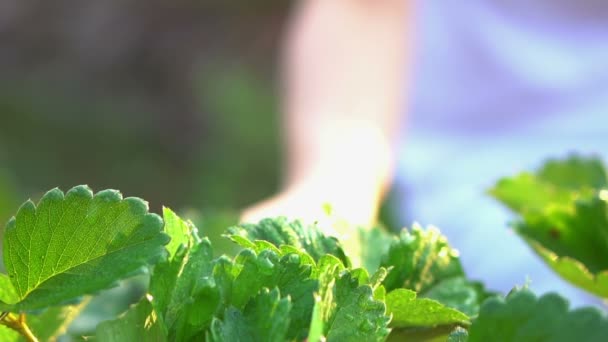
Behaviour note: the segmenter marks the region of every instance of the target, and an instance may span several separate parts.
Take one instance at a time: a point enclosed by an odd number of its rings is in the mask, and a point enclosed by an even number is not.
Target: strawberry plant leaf
[[[426,298],[417,298],[416,292],[406,289],[398,289],[388,293],[386,299],[387,311],[393,316],[391,323],[391,327],[401,328],[422,327],[434,327],[444,325],[465,324],[469,324],[469,318],[466,314],[446,306],[434,300]]]
[[[214,319],[210,331],[210,341],[240,341],[244,342],[249,341],[253,342],[258,341],[283,341],[287,340],[287,333],[290,323],[290,312],[292,308],[289,297],[285,297],[281,298],[279,290],[275,288],[271,291],[264,287],[258,295],[248,302],[242,311],[233,307],[227,308],[223,315],[223,319]]]
[[[597,273],[603,270],[608,270],[608,202],[596,196],[588,200],[578,200],[570,207],[551,207],[541,213],[528,213],[523,216],[523,221],[515,225],[515,230],[527,240],[535,241],[545,248],[550,250],[560,257],[568,257],[578,260],[588,268],[590,272]]]
[[[429,289],[424,293],[424,297],[438,301],[442,304],[455,309],[465,314],[470,317],[476,316],[483,301],[489,297],[497,294],[486,291],[483,285],[478,282],[472,282],[463,277],[454,277],[443,280]]]
[[[608,298],[608,270],[604,270],[597,273],[593,273],[583,264],[579,261],[570,257],[566,257],[559,256],[550,250],[544,247],[536,241],[528,240],[527,242],[542,259],[556,272],[562,277],[573,284],[582,288],[596,295],[604,298]]]
[[[171,238],[170,242],[165,246],[171,257],[175,255],[180,246],[189,246],[198,241],[198,231],[192,223],[183,220],[169,208],[163,206],[163,217],[165,224],[164,231]]]
[[[144,341],[159,342],[168,341],[166,333],[160,320],[151,303],[147,298],[143,298],[140,302],[133,306],[124,314],[117,319],[100,323],[96,329],[96,338],[100,341],[116,342],[133,341]]]
[[[299,220],[291,221],[284,217],[269,219],[265,219],[256,224],[242,224],[228,229],[227,236],[237,243],[244,247],[250,247],[247,242],[252,243],[257,240],[263,240],[271,243],[279,248],[283,245],[289,245],[306,252],[317,262],[324,254],[332,254],[341,260],[345,265],[349,266],[350,262],[346,256],[344,251],[337,239],[333,237],[326,236],[317,225],[307,225]]]
[[[549,159],[537,173],[537,176],[545,182],[549,183],[557,187],[573,190],[579,190],[586,187],[596,189],[608,187],[608,176],[602,162],[599,158],[591,157],[585,157],[578,155],[572,155],[563,160],[555,159]]]
[[[0,310],[17,311],[42,308],[64,302],[112,286],[117,280],[132,275],[148,263],[159,258],[168,239],[162,232],[162,220],[156,215],[148,213],[147,203],[137,198],[123,198],[118,191],[106,190],[94,195],[87,186],[77,186],[65,194],[56,188],[45,194],[36,207],[32,201],[26,202],[19,210],[15,218],[9,220],[4,237],[4,259],[7,271],[16,292],[18,303],[0,303]]]
[[[424,230],[418,225],[414,225],[411,231],[402,230],[400,235],[393,238],[387,254],[382,259],[380,266],[391,270],[383,283],[388,291],[400,288],[407,288],[422,293],[443,279],[459,276],[464,276],[464,272],[460,263],[457,251],[449,246],[446,238],[434,227]]]
[[[152,304],[157,312],[162,318],[171,340],[185,340],[203,331],[213,316],[214,310],[198,310],[193,303],[202,299],[206,300],[204,307],[215,307],[218,295],[213,287],[209,282],[213,269],[213,253],[210,241],[205,238],[201,240],[198,236],[196,227],[191,223],[183,220],[168,208],[164,208],[165,229],[173,241],[167,247],[170,253],[170,258],[155,265],[150,282],[149,292],[152,297]],[[190,324],[195,321],[196,325]]]
[[[361,254],[362,266],[369,272],[373,272],[379,268],[385,255],[387,255],[390,247],[394,240],[392,235],[380,227],[374,227],[370,229],[362,228],[359,229],[359,235],[361,250]]]
[[[447,240],[435,227],[424,230],[418,225],[414,225],[411,231],[404,230],[397,236],[392,236],[388,233],[378,228],[366,231],[361,234],[363,241],[363,253],[368,256],[363,259],[369,270],[380,265],[391,269],[384,282],[388,291],[400,288],[406,288],[416,291],[420,297],[424,297],[436,300],[442,304],[462,312],[470,316],[475,316],[482,301],[489,295],[480,283],[472,282],[466,279],[457,252],[448,245]]]
[[[490,194],[514,211],[520,213],[532,210],[541,210],[550,205],[567,205],[590,189],[599,189],[608,187],[608,178],[601,161],[596,158],[586,158],[575,154],[563,160],[549,160],[535,173],[524,172],[517,176],[499,180],[495,187],[489,190]]]
[[[559,342],[576,341],[582,338],[586,341],[604,341],[608,335],[608,320],[605,315],[595,308],[585,308],[569,311],[567,301],[558,295],[551,293],[538,298],[527,289],[513,290],[505,299],[496,297],[488,299],[482,306],[478,317],[469,328],[469,342],[484,341],[546,341]]]
[[[316,280],[311,278],[312,272],[311,266],[302,262],[302,258],[297,254],[288,254],[281,256],[271,249],[263,250],[258,254],[248,248],[240,252],[233,262],[224,258],[218,259],[213,272],[215,281],[220,291],[221,305],[226,308],[230,306],[241,309],[263,288],[278,288],[283,296],[290,296],[293,309],[290,313],[290,326],[287,334],[290,339],[305,337],[312,313],[314,303],[312,294],[316,290],[318,285]]]
[[[191,306],[201,296],[201,292],[207,285],[208,280],[212,275],[212,250],[208,238],[203,240],[189,249],[176,253],[176,258],[169,263],[157,264],[150,282],[150,293],[154,298],[152,302],[158,313],[163,316],[163,320],[170,332],[169,338],[181,339],[175,336],[182,337],[186,334],[195,334],[197,327],[190,327],[188,323]],[[199,317],[196,321],[210,321],[213,313],[209,311],[207,319]],[[212,305],[212,300],[204,305]]]
[[[373,296],[376,288],[381,286],[382,276],[387,273],[382,272],[372,277],[373,283],[367,283],[368,276],[366,271],[362,269],[356,270],[344,270],[342,264],[337,259],[325,258],[320,264],[322,269],[319,274],[320,284],[319,292],[315,296],[315,306],[308,339],[310,341],[383,341],[389,333],[388,324],[390,319],[387,315],[384,303]]]
[[[606,171],[598,159],[572,156],[563,161],[553,160],[549,161],[536,173],[500,181],[491,192],[496,198],[521,215],[521,220],[514,224],[515,231],[559,274],[570,282],[604,298],[608,297],[608,197],[604,188],[608,185]]]
[[[502,203],[515,212],[521,213],[532,210],[541,210],[551,204],[559,204],[566,205],[575,199],[575,195],[569,191],[556,187],[554,184],[540,181],[534,174],[527,173],[523,173],[512,178],[506,178],[499,180],[494,188],[489,191],[490,194],[501,201]]]

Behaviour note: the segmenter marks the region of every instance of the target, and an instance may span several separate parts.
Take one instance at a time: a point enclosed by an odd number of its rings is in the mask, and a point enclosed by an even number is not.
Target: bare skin
[[[316,221],[324,216],[322,204],[330,203],[336,216],[358,224],[367,224],[374,221],[381,201],[392,180],[395,161],[394,144],[398,127],[403,117],[404,96],[410,58],[411,22],[411,6],[407,0],[302,0],[297,4],[288,27],[283,54],[283,98],[284,148],[286,163],[284,167],[284,186],[278,194],[245,210],[242,217],[243,221],[256,221],[265,217],[282,215]]]

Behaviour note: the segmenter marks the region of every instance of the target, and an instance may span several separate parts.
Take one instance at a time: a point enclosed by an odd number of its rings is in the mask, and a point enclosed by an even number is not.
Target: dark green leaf
[[[366,272],[362,270],[356,272],[348,271],[340,272],[342,265],[327,259],[320,275],[321,288],[316,297],[315,307],[308,341],[315,342],[323,340],[325,335],[327,341],[383,341],[389,333],[387,325],[390,319],[386,314],[386,308],[383,302],[374,299],[374,288],[369,284],[360,284],[361,280],[368,278]],[[380,286],[381,276],[375,276],[380,281],[373,285]]]
[[[490,296],[495,294],[486,291],[481,283],[469,281],[463,277],[455,277],[443,280],[429,289],[424,293],[424,297],[438,301],[444,305],[455,309],[466,314],[470,317],[477,316],[481,303]]]
[[[595,273],[608,269],[608,203],[597,196],[589,200],[579,200],[570,207],[555,207],[549,208],[541,213],[528,213],[523,216],[524,221],[515,226],[516,231],[527,240],[536,241],[545,248],[550,250],[560,257],[568,257],[578,260],[586,266],[590,272]]]
[[[499,200],[521,215],[521,220],[514,225],[516,232],[559,274],[567,280],[597,295],[608,298],[608,196],[606,171],[599,160],[594,158],[584,158],[576,155],[563,160],[550,160],[536,174],[523,174],[514,178],[501,180],[490,192]]]
[[[241,309],[263,288],[278,288],[284,296],[290,296],[293,307],[291,311],[290,327],[288,333],[289,338],[302,338],[306,335],[312,313],[314,303],[313,293],[317,288],[317,281],[313,279],[311,266],[302,262],[302,258],[297,254],[287,254],[281,257],[271,249],[262,250],[258,256],[253,250],[245,249],[238,254],[233,263],[225,259],[219,259],[214,270],[214,278],[221,295],[221,302],[223,307],[233,306],[237,309]]]
[[[569,257],[560,257],[551,251],[534,241],[527,241],[532,247],[552,269],[565,279],[578,286],[588,291],[604,298],[608,298],[608,270],[602,271],[596,274],[591,273],[587,268],[587,267],[577,260]]]
[[[157,313],[163,317],[163,321],[169,332],[169,339],[184,340],[205,330],[213,315],[219,299],[219,294],[213,285],[209,283],[212,276],[213,264],[213,252],[209,240],[205,238],[201,241],[197,234],[197,229],[191,223],[184,221],[166,207],[164,211],[165,229],[170,235],[172,242],[168,247],[171,253],[171,257],[155,266],[150,282],[150,293],[153,298],[152,303]],[[201,300],[206,300],[202,309],[193,303]],[[195,327],[191,322],[199,323]]]
[[[289,298],[281,298],[279,290],[275,288],[271,291],[265,288],[248,303],[242,311],[231,306],[224,312],[223,319],[215,319],[212,324],[210,337],[212,341],[236,341],[245,342],[249,341],[253,342],[262,341],[277,342],[287,340],[287,332],[289,327],[290,319],[291,304]]]
[[[450,248],[446,238],[434,227],[424,230],[415,224],[410,233],[404,229],[399,236],[394,237],[387,255],[382,259],[381,266],[391,270],[385,280],[384,285],[388,291],[403,287],[422,293],[443,279],[464,275],[458,256],[458,252]]]
[[[133,306],[123,315],[115,320],[102,322],[97,327],[96,332],[96,336],[99,341],[110,342],[141,341],[159,342],[163,341],[167,341],[166,333],[158,316],[149,300],[145,297],[137,304]]]
[[[359,229],[359,235],[361,242],[361,254],[362,266],[369,272],[373,272],[380,267],[383,257],[387,254],[393,240],[393,236],[381,228],[377,227],[370,229]]]
[[[0,303],[0,309],[15,311],[42,308],[59,303],[112,286],[116,281],[133,274],[151,261],[159,259],[169,238],[162,233],[162,220],[156,215],[148,214],[147,203],[137,198],[123,199],[119,192],[111,190],[102,191],[93,196],[92,191],[84,185],[72,189],[65,195],[58,189],[49,191],[40,201],[37,207],[30,201],[26,202],[7,226],[4,237],[4,258],[7,270],[19,301],[13,305],[9,303]]]
[[[586,308],[568,311],[568,302],[557,294],[547,294],[538,298],[527,289],[513,291],[505,298],[490,298],[482,306],[479,316],[473,323],[469,330],[469,342],[486,341],[506,342],[510,341],[569,342],[573,341],[598,342],[604,342],[608,333],[608,320],[605,315],[595,308]]]

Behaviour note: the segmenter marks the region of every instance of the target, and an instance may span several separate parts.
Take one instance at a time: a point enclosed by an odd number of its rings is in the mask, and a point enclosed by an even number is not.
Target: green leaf
[[[532,210],[541,210],[549,205],[568,204],[590,189],[600,189],[608,186],[608,181],[606,172],[600,160],[596,158],[586,158],[577,155],[573,155],[564,160],[553,159],[546,162],[544,166],[535,173],[523,173],[513,178],[505,178],[500,180],[494,188],[490,190],[490,194],[516,212],[521,213]]]
[[[393,236],[380,227],[375,227],[371,229],[359,229],[359,234],[361,250],[361,254],[362,266],[369,272],[373,272],[379,268],[382,262],[383,257],[388,253],[390,247],[393,242]]]
[[[168,234],[171,239],[169,243],[166,246],[170,256],[174,256],[180,246],[188,247],[194,243],[199,241],[198,236],[198,232],[195,226],[191,223],[183,220],[170,209],[166,207],[163,207],[163,216],[165,224],[165,233]]]
[[[256,224],[243,224],[229,228],[227,236],[247,249],[251,247],[242,241],[247,240],[251,243],[257,240],[264,240],[271,243],[279,248],[283,245],[289,245],[305,251],[317,262],[324,254],[332,254],[341,260],[345,265],[349,266],[350,262],[336,238],[326,236],[317,225],[306,225],[300,220],[291,221],[284,217],[280,217],[272,219],[265,219]]]
[[[546,182],[561,188],[565,188],[573,190],[578,190],[587,187],[596,189],[608,187],[608,176],[600,158],[590,157],[585,157],[578,155],[572,155],[564,160],[552,159],[547,161],[537,174],[539,178]]]
[[[314,304],[313,299],[313,293],[317,288],[317,281],[311,278],[312,272],[311,266],[302,262],[302,258],[297,254],[288,254],[281,257],[271,249],[264,250],[257,254],[252,250],[246,249],[239,253],[233,262],[223,258],[219,259],[215,266],[213,274],[220,293],[222,306],[226,308],[230,306],[241,309],[263,288],[278,288],[284,296],[290,296],[293,308],[290,313],[290,324],[288,335],[289,339],[305,337],[310,321]]]
[[[166,333],[158,316],[149,300],[145,298],[133,306],[124,314],[116,320],[102,322],[97,326],[96,333],[96,338],[100,341],[116,342],[133,341],[145,341],[156,342],[167,341]]]
[[[394,316],[390,326],[399,328],[422,327],[434,327],[443,325],[466,324],[470,324],[468,316],[461,312],[446,306],[434,300],[426,298],[416,298],[416,292],[406,289],[397,289],[387,294],[386,303],[388,312]]]
[[[529,212],[524,215],[523,220],[515,225],[515,229],[533,249],[556,272],[570,282],[590,292],[608,299],[608,203],[598,195],[590,199],[578,200],[569,207],[550,207],[542,212]]]
[[[582,157],[574,155],[564,160],[549,160],[536,174],[524,174],[512,179],[503,179],[490,191],[495,197],[521,215],[521,220],[514,225],[515,231],[560,275],[570,282],[604,298],[608,298],[608,194],[606,189],[608,182],[606,171],[599,159]]]
[[[265,288],[247,304],[242,312],[234,307],[230,307],[224,312],[223,319],[214,319],[211,328],[211,341],[239,341],[243,342],[250,341],[283,341],[288,340],[287,333],[289,327],[290,319],[291,304],[289,298],[281,298],[279,290],[275,288],[271,291]]]
[[[326,255],[319,260],[315,273],[315,277],[319,280],[319,290],[314,296],[315,302],[308,335],[308,341],[315,342],[323,340],[326,332],[326,324],[329,320],[335,307],[333,303],[334,298],[333,294],[335,286],[335,280],[344,269],[344,266],[340,260],[330,255]]]
[[[605,341],[608,334],[608,320],[605,315],[595,308],[586,308],[568,311],[568,301],[556,294],[547,294],[538,298],[527,289],[512,291],[505,299],[496,297],[488,299],[482,306],[479,316],[473,323],[469,329],[469,342],[486,341],[541,341],[561,342],[582,341],[595,342]]]
[[[320,292],[314,297],[316,301],[308,341],[315,342],[325,340],[324,335],[327,341],[383,341],[389,333],[387,325],[390,319],[386,314],[386,308],[383,302],[374,298],[374,288],[369,284],[360,284],[360,280],[367,278],[366,270],[340,272],[340,265],[327,260],[324,271],[320,274],[321,284]]]
[[[597,273],[590,272],[587,267],[578,260],[568,257],[561,257],[534,241],[527,241],[532,247],[554,271],[558,273],[559,275],[573,284],[603,298],[608,298],[608,270],[601,271]]]
[[[388,291],[403,287],[422,293],[443,279],[459,276],[465,276],[458,256],[458,252],[449,246],[446,238],[434,226],[424,230],[415,224],[410,233],[404,229],[399,236],[395,236],[390,245],[389,250],[382,260],[381,266],[391,270],[383,283]]]
[[[535,241],[560,257],[568,257],[578,260],[583,264],[594,274],[604,270],[608,270],[608,203],[597,196],[591,199],[578,201],[568,208],[557,207],[549,208],[541,213],[528,213],[523,216],[524,221],[515,226],[516,231],[528,241]]]
[[[575,195],[569,191],[557,187],[553,184],[540,181],[535,175],[528,173],[523,173],[513,178],[506,178],[499,180],[495,187],[490,190],[490,194],[499,200],[513,211],[520,213],[533,210],[541,210],[551,204],[567,204],[574,200]]]
[[[450,337],[459,327],[453,328],[455,327],[450,325],[448,326],[442,326],[431,328],[417,328],[395,329],[392,330],[387,340],[389,342],[413,341],[420,342],[442,342],[451,341]],[[462,342],[459,340],[453,340],[456,342]],[[466,339],[461,341],[466,342]],[[466,330],[462,329],[465,332],[466,334]]]
[[[26,202],[7,226],[4,237],[4,258],[9,276],[17,294],[18,304],[0,303],[0,309],[14,311],[35,309],[57,304],[112,286],[116,281],[131,275],[150,262],[159,258],[168,239],[162,232],[162,220],[156,215],[148,213],[147,203],[137,198],[123,199],[119,192],[107,189],[94,195],[87,186],[79,186],[72,189],[65,195],[58,189],[50,190],[40,201],[37,207],[30,201]]]
[[[154,269],[150,282],[150,288],[149,292],[153,298],[152,303],[157,313],[163,317],[163,321],[169,332],[169,339],[186,339],[204,330],[210,322],[219,300],[219,294],[209,282],[213,269],[213,253],[210,241],[206,238],[201,241],[197,234],[197,229],[190,223],[183,220],[169,209],[164,208],[165,228],[174,243],[169,245],[171,256],[168,260],[158,263]],[[204,307],[209,310],[194,307],[194,301],[206,300]],[[191,321],[197,322],[197,326],[192,326]]]
[[[486,291],[481,283],[477,282],[472,282],[462,277],[455,277],[446,279],[440,282],[426,291],[424,297],[438,301],[444,305],[455,309],[465,314],[470,317],[476,316],[483,301],[494,294]]]
[[[150,282],[150,293],[153,298],[152,303],[158,313],[162,316],[168,330],[170,339],[185,339],[202,331],[211,320],[212,316],[219,301],[219,293],[208,283],[213,271],[212,256],[213,254],[209,240],[205,238],[188,250],[184,249],[179,251],[170,263],[161,263],[156,266]],[[203,299],[207,302],[203,304],[210,309],[206,313],[193,307],[195,303]],[[189,322],[194,319],[200,326],[193,326]],[[195,314],[196,318],[190,316]]]

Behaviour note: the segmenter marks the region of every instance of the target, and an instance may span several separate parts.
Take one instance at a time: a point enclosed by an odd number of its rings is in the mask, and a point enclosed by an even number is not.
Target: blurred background
[[[126,196],[137,196],[148,200],[155,212],[163,205],[178,209],[192,208],[210,210],[239,208],[273,193],[277,186],[279,158],[276,98],[273,86],[275,61],[280,30],[290,5],[285,1],[265,1],[254,5],[247,2],[207,1],[114,0],[91,2],[68,1],[7,0],[0,2],[0,219],[5,220],[22,201],[57,186],[64,190],[78,184],[87,184],[95,190],[110,188],[120,189]]]
[[[125,195],[145,198],[157,214],[164,204],[194,220],[203,234],[212,236],[217,253],[230,252],[230,243],[218,238],[221,230],[239,219],[237,210],[277,192],[281,159],[276,66],[281,36],[292,1],[268,0],[255,2],[222,0],[118,0],[88,1],[1,0],[0,5],[0,221],[5,222],[27,198],[37,199],[54,186],[66,190],[78,184],[87,184],[96,191],[114,187]],[[497,178],[533,166],[544,157],[560,155],[593,139],[605,144],[605,108],[608,74],[604,67],[608,51],[595,42],[606,40],[598,26],[591,27],[592,39],[584,40],[575,29],[567,36],[569,44],[554,44],[555,32],[567,32],[567,21],[556,20],[547,31],[539,18],[529,15],[527,5],[513,6],[527,14],[506,12],[502,2],[496,2],[498,17],[460,3],[421,6],[420,38],[411,108],[407,152],[399,171],[410,183],[399,183],[382,208],[380,221],[394,229],[418,219],[423,223],[437,223],[454,242],[464,229],[479,229],[481,236],[491,229],[504,233],[508,217],[483,193]],[[112,317],[138,298],[146,281],[142,278],[134,289],[120,288],[95,300],[83,322],[81,332],[95,325],[91,321]],[[560,17],[539,7],[534,13],[568,19],[574,15],[566,8]],[[504,253],[505,264],[517,253],[526,263],[530,252]],[[397,209],[397,196],[418,198]],[[496,246],[468,238],[468,243],[492,250]],[[544,119],[552,116],[569,118],[558,126]],[[579,21],[588,24],[591,14],[577,12]],[[585,138],[568,140],[564,136],[572,131]],[[588,12],[608,15],[608,5],[600,11],[591,7]],[[499,133],[516,125],[518,135]],[[496,269],[496,259],[487,259],[487,269]],[[523,251],[528,249],[515,237],[511,238]],[[510,15],[522,21],[504,21]],[[579,152],[604,152],[586,148]]]

